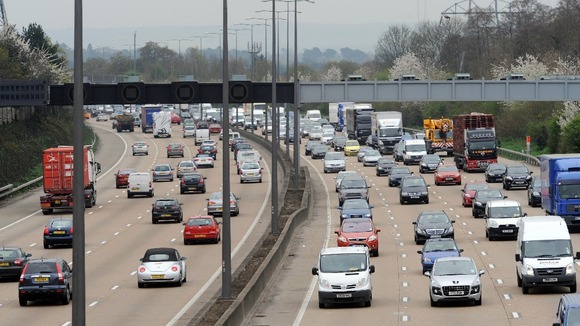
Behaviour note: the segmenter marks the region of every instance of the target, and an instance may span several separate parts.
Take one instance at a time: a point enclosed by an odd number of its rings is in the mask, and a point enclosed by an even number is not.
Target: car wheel
[[[43,242],[43,248],[45,249],[49,249],[49,244],[45,242]]]
[[[51,214],[53,210],[51,209],[43,209],[42,211],[43,215],[47,215]]]
[[[427,198],[424,202],[425,204],[429,204],[429,198]]]
[[[323,309],[326,308],[326,304],[321,302],[319,302],[318,307],[319,305],[319,309]]]
[[[431,296],[430,298],[430,303],[431,307],[437,307],[438,305],[438,303],[433,300]]]
[[[181,190],[180,189],[180,194],[185,194],[185,191]]]
[[[19,298],[19,305],[22,306],[27,306],[27,302],[28,302],[27,300],[23,298]]]
[[[475,301],[475,305],[477,306],[481,306],[482,304],[482,297],[481,295],[479,299]]]
[[[379,257],[379,249],[377,249],[374,251],[374,255],[375,257]]]
[[[132,198],[132,195],[128,190],[127,194],[127,198]]]
[[[70,289],[67,287],[64,294],[63,298],[61,299],[61,303],[64,305],[68,305],[70,303],[71,295]]]
[[[569,287],[570,289],[570,293],[576,293],[577,291],[577,284],[575,281],[573,285]]]
[[[372,301],[370,299],[366,301],[365,300],[364,305],[366,307],[371,307],[372,303]]]
[[[175,282],[175,286],[177,287],[181,287],[183,282],[182,279],[182,277],[181,274],[177,282]]]
[[[522,293],[525,294],[529,294],[529,289],[530,289],[525,283],[524,285],[522,281]]]
[[[120,187],[120,185],[118,184],[116,184],[116,189],[119,189]]]
[[[189,240],[188,242],[185,238],[183,241],[184,246],[185,245],[189,245]]]
[[[243,184],[244,182],[241,178],[240,180],[240,184]]]
[[[157,224],[158,222],[156,219],[152,218],[152,224]]]
[[[522,279],[517,271],[516,269],[516,271],[517,283],[518,287],[522,287]]]
[[[138,288],[145,288],[145,284],[142,282],[138,282]]]

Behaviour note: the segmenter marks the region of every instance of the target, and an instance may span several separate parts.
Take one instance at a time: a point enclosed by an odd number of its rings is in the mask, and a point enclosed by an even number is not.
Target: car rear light
[[[149,184],[149,188],[152,188],[152,181],[150,181]]]
[[[236,203],[235,202],[234,200],[230,200],[230,203],[231,205]]]
[[[217,203],[214,201],[209,201],[208,204],[210,205],[214,205]]]
[[[184,185],[185,183],[185,179],[182,178],[181,181],[181,185]]]
[[[16,266],[20,266],[22,265],[22,261],[20,259],[16,259],[13,264]]]
[[[47,235],[49,234],[49,230],[48,227],[45,227],[44,230],[44,234]]]
[[[200,178],[199,180],[199,184],[204,184],[204,182],[203,178]]]
[[[177,272],[179,270],[179,266],[175,265],[174,264],[171,268],[171,269],[173,272]]]
[[[62,271],[59,264],[56,264],[56,268],[58,277],[58,281],[62,283],[64,283],[64,274],[63,276]]]
[[[22,283],[24,282],[24,276],[26,272],[28,266],[26,264],[22,271],[19,282]]]
[[[73,234],[74,230],[74,227],[71,227],[70,230],[70,234]]]

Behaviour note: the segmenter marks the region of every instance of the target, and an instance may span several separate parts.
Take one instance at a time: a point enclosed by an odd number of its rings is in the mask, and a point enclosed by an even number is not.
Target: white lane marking
[[[409,302],[409,298],[407,297],[402,297],[401,301],[405,303],[408,302]]]
[[[120,286],[116,285],[112,287],[111,290],[115,290],[119,288],[119,287]]]
[[[407,267],[404,266],[402,267],[401,268],[402,271],[407,271]]]
[[[93,251],[89,250],[87,251],[86,252],[87,255],[91,253]]]
[[[482,256],[486,256],[487,254],[488,253],[481,251],[483,252],[480,252]]]
[[[396,228],[399,226],[396,224],[394,224],[393,227]]]
[[[29,247],[33,247],[38,243],[33,243],[29,245]]]
[[[201,296],[221,274],[222,270],[221,265],[208,280],[200,289],[183,307],[166,325],[169,326],[174,325],[197,301]],[[247,240],[247,239],[253,232],[267,206],[268,200],[270,198],[271,188],[272,187],[268,186],[266,195],[261,207],[259,211],[254,220],[243,237],[235,248],[231,254],[232,259],[234,258],[242,246]],[[270,168],[266,161],[265,166],[268,174],[270,174]],[[131,275],[137,274],[134,271]],[[330,237],[330,234],[327,235]]]
[[[517,312],[513,312],[511,313],[513,318],[516,319],[518,319],[522,316]]]
[[[113,201],[111,200],[106,201],[109,203],[110,203]]]
[[[503,280],[501,279],[497,279],[496,282],[498,284],[503,284]]]
[[[67,326],[72,325],[72,322],[70,321],[68,321],[63,324],[60,326]]]
[[[171,242],[175,242],[176,240],[176,238],[173,238],[169,241]]]
[[[116,232],[112,235],[116,236],[119,235],[120,232]]]
[[[474,244],[478,244],[479,242],[476,240],[473,241]]]
[[[494,269],[495,267],[495,265],[494,264],[490,264],[488,265],[490,269]]]
[[[507,300],[511,300],[511,295],[507,294],[503,294],[504,299]]]
[[[402,316],[401,317],[401,321],[404,322],[408,322],[410,318],[408,317],[410,316],[404,315]]]
[[[129,227],[131,226],[131,225],[130,223],[125,226]]]
[[[134,276],[137,272],[138,271],[134,271],[129,274],[132,276]]]
[[[470,235],[474,234],[470,231],[466,232]]]
[[[401,255],[402,258],[406,258],[408,256],[405,254],[401,254]]]
[[[107,243],[107,241],[105,240],[100,242],[102,243],[100,244],[104,244],[103,245]]]
[[[402,285],[402,287],[408,287],[408,282],[403,282]]]
[[[88,307],[93,307],[97,305],[98,303],[98,301],[94,301],[88,305],[90,306]]]

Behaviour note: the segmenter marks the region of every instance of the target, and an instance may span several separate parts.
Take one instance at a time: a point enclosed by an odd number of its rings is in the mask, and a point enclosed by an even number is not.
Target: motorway
[[[430,187],[430,204],[400,205],[398,188],[388,188],[387,177],[376,177],[374,167],[363,167],[355,157],[348,157],[347,170],[354,170],[365,176],[371,185],[370,203],[375,206],[373,213],[375,225],[379,228],[380,256],[371,258],[371,263],[376,266],[376,272],[373,276],[373,302],[370,308],[355,306],[337,306],[319,310],[317,294],[317,276],[312,276],[311,268],[315,266],[320,248],[336,246],[336,235],[332,232],[339,227],[337,195],[334,191],[334,174],[323,174],[322,162],[303,155],[303,148],[301,154],[302,164],[309,167],[312,180],[314,209],[309,220],[298,230],[285,262],[255,311],[246,321],[245,325],[344,325],[363,324],[386,325],[551,325],[555,320],[555,313],[560,296],[568,292],[568,288],[533,288],[530,295],[523,295],[521,289],[517,287],[515,271],[515,240],[490,241],[485,237],[484,220],[472,218],[471,208],[461,206],[461,189],[465,183],[474,180],[484,180],[483,173],[462,173],[462,185],[434,186],[433,174],[423,174]],[[472,257],[479,269],[485,270],[482,280],[483,306],[475,306],[470,303],[430,307],[427,276],[422,275],[420,256],[416,251],[423,247],[414,243],[412,222],[422,210],[445,210],[454,221],[456,243],[465,251],[461,255]],[[542,209],[527,206],[527,190],[504,190],[504,195],[521,203],[524,211],[529,215],[545,215]],[[572,234],[572,241],[576,250],[580,249],[580,234]],[[539,175],[539,167],[529,166],[534,175]],[[416,176],[420,174],[416,165],[410,167]],[[512,164],[518,163],[499,158],[501,163]],[[493,183],[490,187],[501,189],[501,183]],[[453,157],[445,157],[445,161],[452,163]]]
[[[157,163],[168,163],[175,167],[182,158],[166,158],[166,147],[169,142],[184,142],[186,159],[193,156],[196,147],[192,138],[182,139],[181,126],[172,126],[174,138],[154,139],[152,134],[144,134],[138,129],[133,133],[116,133],[111,128],[111,122],[97,122],[92,119],[88,122],[100,137],[100,147],[95,157],[103,166],[97,185],[98,192],[97,205],[85,210],[86,228],[86,325],[184,325],[207,300],[203,298],[215,294],[215,284],[221,285],[221,245],[183,245],[182,225],[174,223],[151,224],[151,205],[156,198],[175,197],[183,202],[184,218],[205,213],[206,199],[212,191],[221,191],[222,179],[222,162],[221,142],[215,168],[199,169],[207,178],[207,193],[179,195],[179,178],[171,182],[155,182],[155,198],[139,197],[128,200],[125,189],[115,189],[114,174],[118,169],[131,167],[141,171],[149,171]],[[257,146],[264,159],[264,183],[239,184],[232,154],[230,161],[231,190],[240,197],[240,215],[232,218],[232,264],[235,269],[269,226],[270,214],[270,154]],[[72,259],[71,247],[43,249],[42,242],[43,227],[50,218],[72,215],[72,211],[56,211],[51,215],[43,216],[39,208],[39,198],[42,194],[41,188],[0,208],[0,242],[5,245],[19,246],[36,257],[62,257],[70,263]],[[72,305],[65,306],[51,302],[30,302],[27,307],[19,307],[16,281],[0,281],[0,319],[2,325],[71,325]],[[149,287],[142,290],[137,287],[136,270],[145,250],[153,247],[175,247],[187,258],[188,276],[182,287]],[[149,156],[132,156],[130,144],[138,140],[145,140],[149,145]],[[212,139],[218,140],[215,134]]]

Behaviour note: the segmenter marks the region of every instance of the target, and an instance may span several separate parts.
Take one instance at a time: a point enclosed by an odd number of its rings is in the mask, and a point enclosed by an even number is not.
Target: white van
[[[153,183],[151,175],[147,172],[135,172],[130,174],[128,178],[127,195],[128,198],[131,198],[136,195],[145,195],[148,197],[154,197],[154,192]]]
[[[370,257],[368,247],[356,246],[354,247],[339,247],[322,249],[319,256],[318,266],[312,268],[312,274],[319,276],[318,285],[318,292],[319,308],[325,308],[327,304],[351,302],[363,302],[366,307],[370,307],[372,299],[372,288],[371,275],[375,270],[375,266],[370,264]]]
[[[316,121],[318,121],[322,118],[320,110],[308,110],[306,114],[306,118],[312,121],[318,122]]]
[[[522,210],[522,208],[519,202],[514,200],[501,199],[499,200],[491,200],[486,203],[485,211],[483,216],[486,220],[485,230],[487,238],[491,241],[497,238],[517,238],[518,230],[518,223],[521,218],[526,215]]]
[[[422,139],[404,139],[403,156],[403,161],[405,165],[412,164],[418,164],[423,156],[427,154],[426,142]]]
[[[515,258],[516,262],[517,283],[522,289],[522,294],[528,294],[531,287],[558,286],[564,286],[569,287],[571,293],[575,293],[577,289],[576,274],[574,259],[580,259],[580,252],[573,256],[572,243],[565,220],[558,216],[525,216],[520,219]]]
[[[210,140],[210,133],[209,129],[196,129],[195,136],[195,141],[194,141],[196,146],[201,144],[206,140]]]

